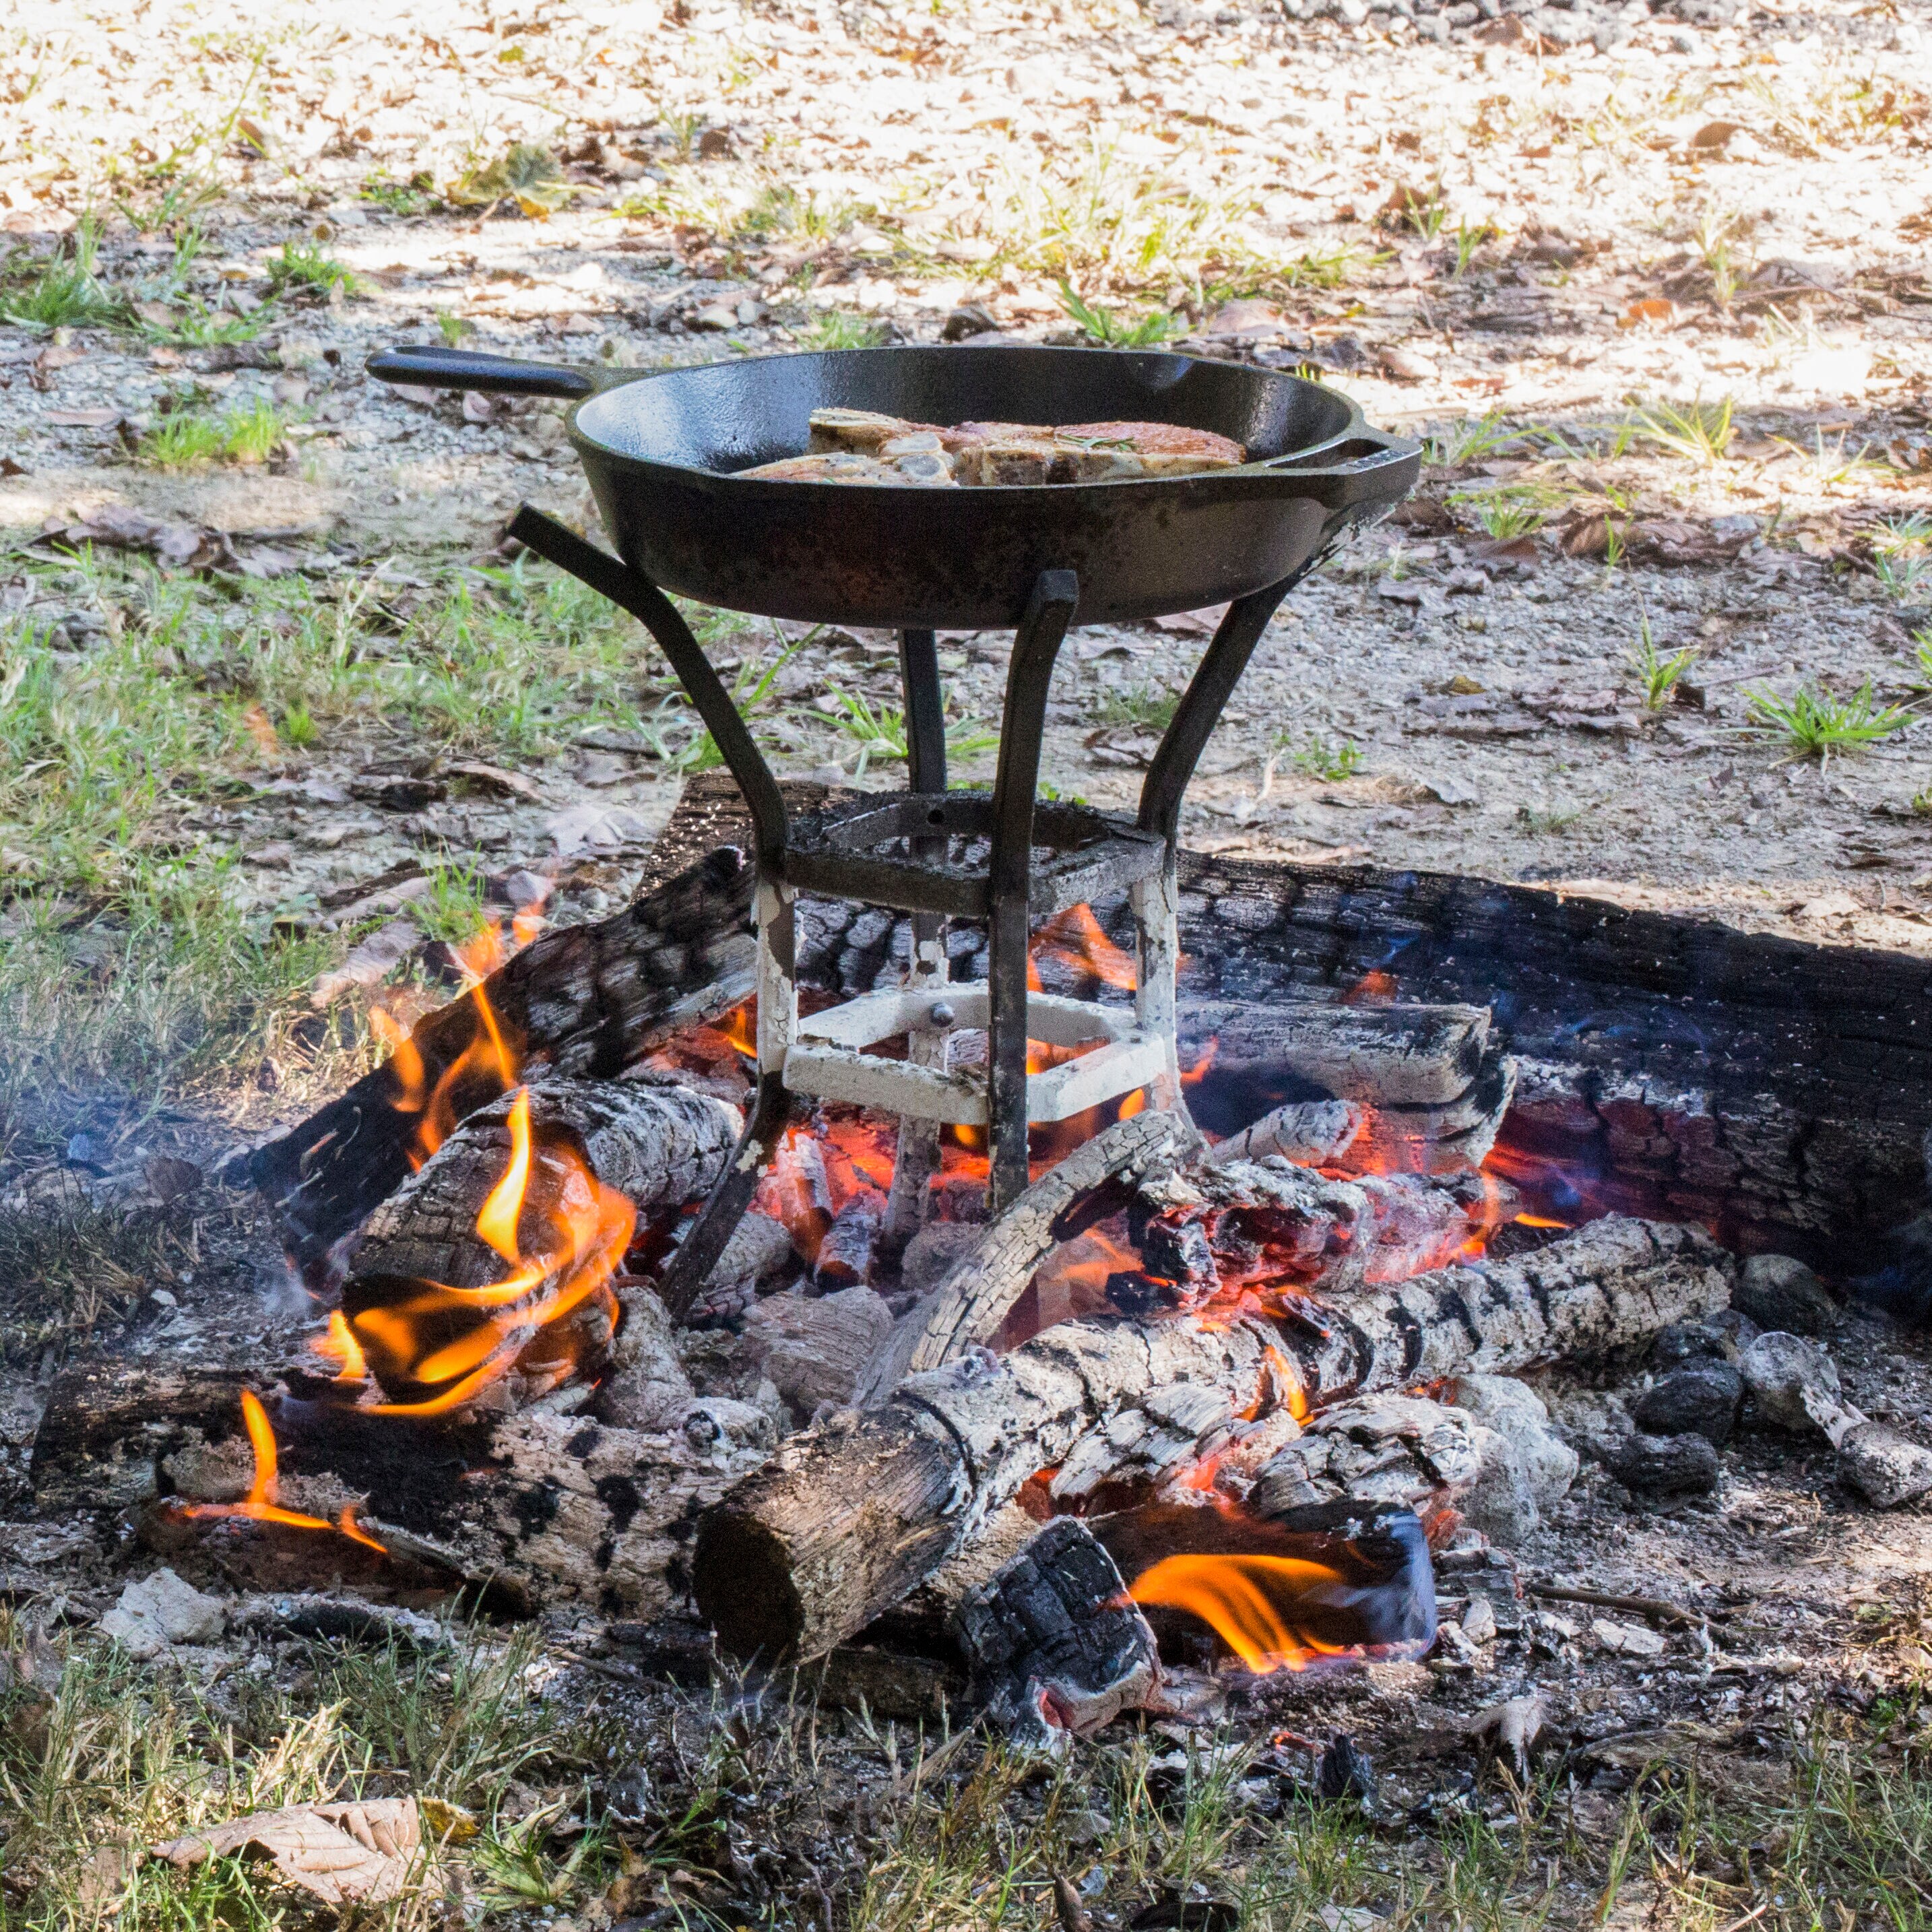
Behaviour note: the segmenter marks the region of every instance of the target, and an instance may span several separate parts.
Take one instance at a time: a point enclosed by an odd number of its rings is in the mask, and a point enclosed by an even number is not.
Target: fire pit
[[[988,1148],[991,1211],[1010,1208],[1029,1182],[1027,1129],[1145,1092],[1163,1110],[1183,1110],[1174,1024],[1176,834],[1184,790],[1213,727],[1281,598],[1354,530],[1384,515],[1414,483],[1420,447],[1371,432],[1346,400],[1298,378],[1169,356],[1048,350],[892,350],[772,358],[624,380],[603,389],[588,374],[427,346],[379,354],[370,372],[388,381],[579,397],[570,429],[623,562],[526,506],[510,533],[638,617],[658,642],[717,744],[751,811],[757,860],[758,1096],[736,1153],[663,1279],[674,1318],[689,1310],[742,1217],[797,1096],[887,1110],[902,1120],[888,1234],[902,1244],[921,1222],[941,1124],[979,1130]],[[908,794],[790,823],[776,778],[664,588],[758,614],[898,628],[910,758]],[[1234,436],[1255,459],[1240,469],[1169,479],[942,492],[776,481],[731,474],[802,447],[812,412],[832,406],[941,422],[1154,419]],[[1074,617],[1156,616],[1226,600],[1228,607],[1154,758],[1136,820],[1036,799],[1048,692],[1059,646]],[[913,914],[912,958],[904,986],[799,1019],[793,906],[803,890]],[[1028,947],[1032,925],[1120,886],[1130,889],[1138,977],[1133,1017],[1080,1000],[1029,996]],[[992,792],[949,790],[935,627],[1017,622]],[[949,982],[944,928],[952,917],[985,921],[991,935],[986,982]],[[1028,1040],[1069,1048],[1099,1038],[1100,1049],[1030,1076]],[[950,1066],[952,1034],[986,1033],[985,1074]],[[865,1049],[903,1037],[898,1060]]]
[[[730,768],[689,782],[634,902],[611,918],[539,937],[416,1027],[386,1062],[248,1162],[328,1322],[308,1360],[226,1369],[100,1361],[62,1376],[34,1445],[40,1506],[114,1512],[146,1544],[278,1589],[319,1580],[405,1602],[466,1589],[514,1612],[567,1604],[767,1665],[828,1658],[880,1709],[864,1658],[950,1660],[1002,1723],[1064,1738],[1132,1708],[1186,1715],[1202,1664],[1246,1682],[1514,1637],[1530,1616],[1508,1550],[1533,1544],[1588,1457],[1637,1496],[1709,1492],[1740,1415],[1828,1442],[1846,1486],[1880,1508],[1932,1491],[1932,1456],[1853,1404],[1823,1343],[1840,1310],[1798,1258],[1863,1240],[1874,1270],[1922,1284],[1923,1229],[1891,1230],[1931,1125],[1917,970],[1480,881],[1202,860],[1176,849],[1180,798],[1212,724],[1287,588],[1403,487],[1414,459],[1319,391],[1175,358],[940,350],[801,358],[634,380],[583,406],[574,426],[625,562],[526,508],[513,526],[527,544],[640,617],[664,648]],[[749,609],[799,610],[772,559],[802,555],[812,525],[822,615],[897,628],[912,766],[907,792],[860,796],[776,778],[658,582]],[[842,407],[1203,421],[1282,455],[1174,482],[932,491],[734,478],[792,442],[827,398]],[[1046,685],[1067,625],[1095,609],[1172,608],[1219,592],[1231,601],[1128,818],[1036,798]],[[1017,626],[995,784],[986,794],[947,785],[935,632],[952,621]],[[379,361],[396,378],[578,390],[587,378],[416,350]],[[977,588],[960,545],[987,531],[1024,585]],[[917,529],[890,604],[883,536]],[[634,391],[638,422],[627,444],[608,406]],[[1110,588],[1121,526],[1142,546]]]

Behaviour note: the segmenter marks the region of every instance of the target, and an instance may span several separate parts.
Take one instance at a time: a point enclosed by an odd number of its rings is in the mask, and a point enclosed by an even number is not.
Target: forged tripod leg
[[[672,1322],[680,1322],[694,1305],[728,1240],[743,1217],[792,1114],[793,1097],[783,1084],[785,1058],[796,1025],[794,894],[790,886],[760,880],[757,894],[758,936],[757,1042],[760,1076],[755,1102],[733,1156],[666,1270],[658,1288]]]
[[[929,630],[905,630],[899,633],[899,650],[908,743],[908,788],[917,794],[943,794],[947,787],[943,695],[939,681],[934,633]],[[929,1184],[940,1161],[940,1124],[907,1115],[901,1117],[892,1184],[881,1230],[887,1254],[897,1254],[923,1223],[929,1199]],[[946,920],[940,914],[915,914],[911,916],[912,952],[907,976],[908,988],[939,995],[947,981]],[[911,1064],[944,1069],[947,1058],[948,1031],[943,1027],[909,1029],[907,1055]],[[913,856],[923,862],[944,855],[944,841],[915,840]]]
[[[989,1212],[998,1215],[1028,1186],[1028,980],[1031,844],[1042,737],[1048,693],[1057,654],[1077,604],[1079,584],[1074,572],[1043,572],[1037,580],[1016,638],[1010,670],[993,799],[989,874],[989,974],[991,998],[988,1048]]]

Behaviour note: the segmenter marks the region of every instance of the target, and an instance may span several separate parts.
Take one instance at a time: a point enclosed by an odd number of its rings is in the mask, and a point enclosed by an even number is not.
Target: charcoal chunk
[[[1706,1435],[1688,1432],[1666,1437],[1638,1433],[1604,1448],[1600,1458],[1613,1475],[1631,1490],[1648,1494],[1709,1493],[1718,1486],[1720,1466],[1717,1448]]]
[[[1762,1329],[1815,1337],[1838,1327],[1840,1317],[1838,1306],[1819,1276],[1802,1262],[1782,1255],[1760,1255],[1750,1257],[1744,1264],[1732,1305],[1750,1317]]]
[[[1652,1436],[1668,1437],[1692,1432],[1705,1437],[1718,1448],[1726,1444],[1736,1430],[1743,1394],[1743,1379],[1736,1368],[1722,1361],[1702,1360],[1691,1362],[1661,1377],[1632,1405],[1632,1416],[1642,1431]]]

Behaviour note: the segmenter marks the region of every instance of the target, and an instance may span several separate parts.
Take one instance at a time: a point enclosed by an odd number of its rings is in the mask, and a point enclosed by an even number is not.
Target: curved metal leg
[[[988,1048],[989,1214],[998,1214],[1028,1186],[1027,1027],[1030,848],[1048,688],[1057,655],[1077,604],[1079,584],[1074,572],[1055,570],[1040,574],[1016,638],[1010,669],[993,798],[989,878],[989,973],[991,999]]]

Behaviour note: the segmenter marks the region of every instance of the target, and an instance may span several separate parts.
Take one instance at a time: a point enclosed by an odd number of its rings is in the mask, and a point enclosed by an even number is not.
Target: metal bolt
[[[928,1010],[928,1018],[929,1024],[934,1028],[945,1028],[952,1025],[955,1018],[954,1010],[950,1004],[942,1000],[935,1002]]]

